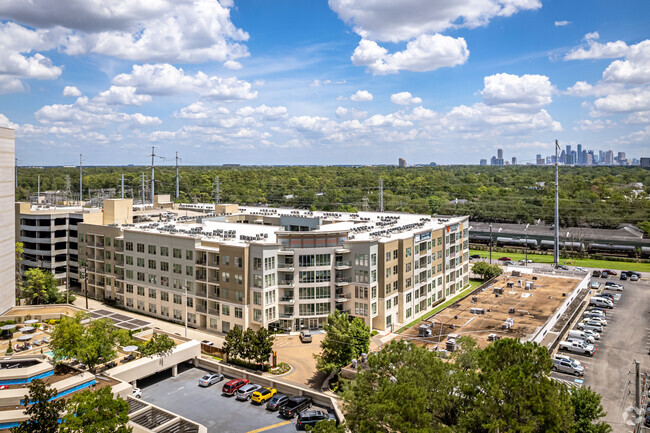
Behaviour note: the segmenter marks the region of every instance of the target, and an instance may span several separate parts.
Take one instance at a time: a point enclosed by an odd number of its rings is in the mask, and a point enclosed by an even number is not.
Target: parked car
[[[569,339],[575,339],[573,338],[581,339],[588,342],[590,344],[594,344],[595,340],[594,336],[589,335],[583,331],[579,330],[570,330],[568,335]]]
[[[289,396],[282,394],[276,394],[268,401],[266,405],[266,409],[270,411],[276,411],[283,407],[288,402],[289,398]]]
[[[305,429],[306,426],[315,426],[319,421],[328,420],[332,420],[336,421],[336,417],[332,414],[319,410],[308,410],[299,413],[297,422],[296,423],[296,427],[299,429]]]
[[[296,396],[288,399],[287,403],[282,407],[280,409],[280,415],[287,418],[291,418],[295,417],[298,413],[310,407],[312,403],[311,397],[305,396]]]
[[[585,268],[581,267],[576,267],[575,266],[574,271],[584,272],[588,272],[587,271]]]
[[[600,286],[600,284],[596,281],[594,281],[590,283],[590,288],[595,290],[599,288]]]
[[[640,278],[642,276],[641,273],[635,271],[631,271],[627,270],[629,271],[625,271],[627,275],[631,277],[633,275],[635,275]]]
[[[200,379],[199,380],[198,384],[203,387],[207,387],[219,382],[224,379],[223,375],[219,373],[207,373]]]
[[[214,346],[214,343],[212,341],[208,340],[202,340],[201,343],[209,346]]]
[[[263,404],[273,397],[277,392],[276,388],[261,388],[254,392],[251,397],[251,401],[256,403]]]
[[[606,318],[601,312],[591,311],[587,311],[584,313],[584,317],[587,318],[593,318],[591,317],[599,318],[605,320],[606,320]]]
[[[585,322],[589,321],[598,323],[602,326],[607,326],[607,321],[605,318],[598,316],[593,316],[589,317],[585,317],[583,320],[583,322]]]
[[[479,259],[481,258],[480,254],[474,254],[469,256],[469,259]]]
[[[511,266],[519,264],[517,262],[513,261],[505,261],[504,264],[507,265]]]
[[[618,275],[617,272],[616,272],[612,270],[606,269],[602,271],[605,272],[609,275],[617,276]]]
[[[597,312],[601,314],[605,317],[607,316],[607,310],[603,308],[596,307],[592,307],[587,310],[587,311],[592,312]]]
[[[312,335],[309,330],[303,330],[302,332],[301,330],[299,337],[302,343],[311,343],[312,341]]]
[[[637,281],[639,280],[639,276],[635,275],[637,274],[632,274],[629,279],[631,281]]]
[[[236,399],[238,400],[245,401],[250,400],[254,392],[255,392],[263,387],[257,384],[251,384],[249,383],[239,388],[236,393]]]
[[[565,265],[563,265],[559,264],[555,266],[555,269],[566,270],[568,271],[569,269],[569,267]]]
[[[586,329],[582,331],[587,335],[592,337],[596,340],[599,340],[600,338],[600,334],[594,330]]]
[[[533,263],[533,260],[527,259],[529,260],[523,259],[519,261],[519,264],[523,264],[524,265],[528,264]]]
[[[133,388],[132,393],[132,397],[134,398],[138,398],[138,399],[142,397],[142,391],[138,388]]]
[[[607,290],[618,291],[623,291],[624,289],[624,287],[622,285],[618,284],[608,281],[605,285],[605,287],[603,287]]]
[[[612,309],[613,307],[613,302],[609,299],[601,297],[595,296],[590,299],[589,304],[589,305],[593,305],[597,307],[600,307]]]
[[[249,379],[233,379],[224,384],[222,388],[222,393],[227,395],[231,395],[235,394],[236,391],[243,386],[249,383]]]
[[[620,279],[621,280],[627,280],[627,274],[625,272],[621,272]]]
[[[507,257],[504,256],[504,257],[499,258],[498,261],[511,261],[511,258]]]
[[[587,319],[577,324],[577,328],[580,330],[589,329],[594,330],[600,333],[603,329],[603,327],[600,323],[593,321],[591,321]]]
[[[571,341],[561,341],[559,345],[559,350],[572,351],[570,352],[592,355],[594,354],[596,350],[594,346],[585,342]]]
[[[585,370],[583,366],[574,362],[566,357],[559,358],[555,357],[553,360],[553,368],[554,370],[574,375],[579,377],[583,375]]]
[[[597,296],[599,296],[604,298],[609,299],[613,302],[615,299],[616,301],[614,294],[607,292],[602,292],[602,293]]]
[[[601,274],[601,278],[608,278],[608,273],[604,271]]]
[[[595,270],[592,272],[592,276],[595,277],[600,277],[601,275],[601,271],[599,270]]]

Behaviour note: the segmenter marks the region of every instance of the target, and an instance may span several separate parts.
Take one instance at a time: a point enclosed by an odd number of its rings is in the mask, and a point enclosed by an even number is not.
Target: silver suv
[[[571,358],[562,356],[563,357],[555,357],[553,360],[553,368],[554,370],[574,375],[579,377],[584,375],[584,366],[577,363]]]
[[[236,399],[239,400],[245,401],[250,399],[253,393],[263,387],[261,385],[253,384],[247,384],[238,389],[236,393]]]

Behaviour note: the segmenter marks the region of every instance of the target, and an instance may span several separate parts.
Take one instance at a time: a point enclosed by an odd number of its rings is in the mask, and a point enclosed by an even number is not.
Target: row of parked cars
[[[237,400],[244,401],[249,401],[260,406],[265,405],[267,411],[279,411],[280,415],[286,418],[295,418],[297,415],[297,427],[303,429],[307,426],[313,426],[320,421],[325,420],[332,420],[338,422],[334,415],[322,410],[309,410],[312,405],[312,399],[308,396],[291,396],[283,394],[279,394],[275,388],[268,388],[257,384],[253,384],[247,379],[240,378],[238,379],[233,379],[223,384],[222,389],[222,395],[227,396],[234,396]],[[207,387],[224,380],[224,376],[219,373],[208,373],[199,380],[199,386]]]
[[[607,325],[607,310],[614,308],[614,301],[618,299],[621,295],[615,295],[609,291],[623,291],[624,287],[612,281],[607,281],[601,293],[590,298],[589,303],[589,307],[584,313],[583,320],[577,324],[575,329],[569,331],[567,339],[559,343],[559,350],[567,352],[592,356],[596,353],[597,349],[595,345],[596,341],[600,340],[602,332]],[[553,367],[555,370],[575,375],[581,377],[585,372],[584,368],[579,361],[565,354],[557,354],[553,360]],[[597,289],[601,286],[598,282],[592,282],[590,288]]]
[[[641,273],[634,271],[622,271],[620,275],[620,280],[624,280],[637,281],[641,278]],[[607,278],[610,276],[618,276],[618,273],[615,271],[606,269],[604,270],[595,270],[591,273],[593,277]]]

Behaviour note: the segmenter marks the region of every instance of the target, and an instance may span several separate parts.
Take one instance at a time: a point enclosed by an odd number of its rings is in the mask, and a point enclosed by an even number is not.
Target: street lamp
[[[525,266],[529,265],[528,264],[527,257],[527,248],[528,244],[527,239],[528,241],[527,232],[528,227],[529,229],[529,224],[527,224],[524,231],[525,233]]]
[[[185,281],[184,288],[184,320],[185,336],[187,339],[188,329],[188,313],[187,309],[188,299],[188,294],[187,281]]]

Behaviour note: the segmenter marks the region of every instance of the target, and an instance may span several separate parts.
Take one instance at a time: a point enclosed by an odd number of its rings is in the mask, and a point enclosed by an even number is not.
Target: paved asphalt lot
[[[633,372],[635,357],[641,364],[641,372],[650,372],[650,338],[649,334],[650,320],[650,282],[646,273],[643,279],[637,282],[621,281],[614,277],[615,281],[625,287],[624,291],[610,293],[622,293],[621,299],[614,302],[614,309],[607,311],[607,325],[603,330],[600,340],[596,341],[597,351],[593,357],[567,353],[581,362],[585,367],[584,384],[602,395],[602,404],[608,415],[603,419],[612,425],[614,433],[625,433],[633,431],[633,420],[629,409],[634,403],[634,375],[627,372]],[[552,376],[571,381],[575,379],[570,375],[554,372]],[[599,283],[606,281],[599,278]]]
[[[221,395],[221,389],[224,381],[207,388],[198,387],[198,379],[204,375],[207,371],[197,368],[191,368],[172,378],[170,373],[159,375],[138,381],[138,385],[143,391],[142,400],[171,411],[206,426],[209,433],[233,433],[260,432],[279,433],[296,432],[295,420],[288,420],[279,416],[278,412],[269,412],[264,408],[248,402],[237,401],[234,397],[226,397]]]

